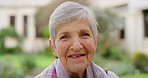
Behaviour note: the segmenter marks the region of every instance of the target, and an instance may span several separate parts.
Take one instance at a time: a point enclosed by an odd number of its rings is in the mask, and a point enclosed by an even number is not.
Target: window
[[[43,37],[41,29],[39,26],[36,26],[36,36],[37,38],[42,37]]]
[[[24,25],[23,23],[24,27],[24,36],[27,37],[27,33],[28,21],[28,16],[25,15],[23,18],[23,21]]]
[[[15,25],[15,16],[10,16],[10,26],[14,27]]]
[[[148,37],[148,10],[144,10],[144,36],[147,37]]]
[[[120,33],[120,39],[124,39],[125,38],[124,33],[125,33],[123,28],[122,30],[121,28]]]
[[[125,27],[124,29],[125,25],[125,18],[123,16],[119,21],[119,26],[120,30],[119,35],[120,33],[120,39],[124,39],[125,37]]]

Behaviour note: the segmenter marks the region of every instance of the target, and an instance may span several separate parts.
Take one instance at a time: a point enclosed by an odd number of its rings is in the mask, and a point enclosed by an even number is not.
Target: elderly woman
[[[53,52],[54,56],[58,58],[48,67],[41,73],[37,76],[34,78],[119,78],[113,72],[109,71],[105,71],[100,67],[93,63],[95,62],[92,61],[94,54],[95,56],[98,39],[97,28],[97,23],[95,18],[92,12],[86,7],[74,2],[64,2],[55,9],[50,18],[49,24],[50,32],[50,38],[49,42]]]

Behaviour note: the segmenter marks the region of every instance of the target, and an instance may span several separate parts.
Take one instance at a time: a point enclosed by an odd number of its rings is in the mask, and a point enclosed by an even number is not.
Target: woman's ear
[[[58,56],[57,51],[56,53],[55,46],[54,47],[53,42],[50,38],[49,40],[49,44],[52,50],[54,57],[57,58]]]

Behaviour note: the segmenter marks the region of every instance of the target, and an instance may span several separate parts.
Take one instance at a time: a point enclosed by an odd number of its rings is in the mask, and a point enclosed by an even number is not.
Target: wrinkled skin
[[[56,30],[55,41],[55,46],[52,44],[54,43],[51,39],[50,41],[50,45],[53,51],[54,55],[58,57],[60,60],[64,68],[67,72],[70,77],[71,75],[71,78],[85,78],[85,70],[90,64],[96,51],[97,41],[98,41],[98,37],[97,34],[94,38],[92,31],[90,27],[90,24],[86,20],[84,21],[74,21],[62,24],[63,25],[57,26]],[[96,36],[96,40],[95,38]]]

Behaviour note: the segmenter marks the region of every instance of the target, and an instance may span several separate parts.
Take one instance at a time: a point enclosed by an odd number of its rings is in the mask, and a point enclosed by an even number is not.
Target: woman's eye
[[[90,35],[87,33],[83,33],[79,36],[85,37],[89,37]]]
[[[63,39],[67,39],[69,37],[67,35],[63,35],[60,39],[60,40]]]

